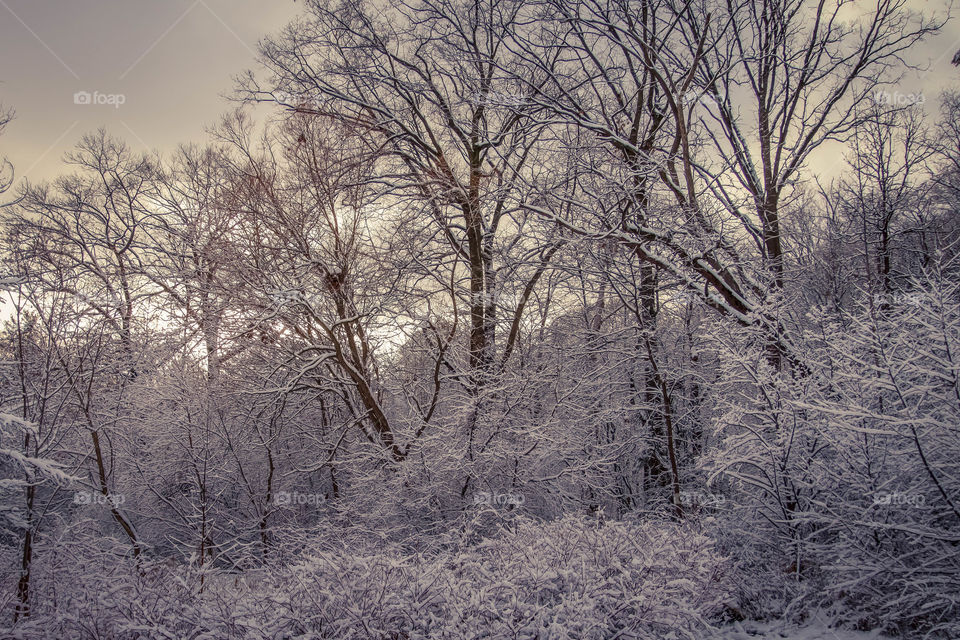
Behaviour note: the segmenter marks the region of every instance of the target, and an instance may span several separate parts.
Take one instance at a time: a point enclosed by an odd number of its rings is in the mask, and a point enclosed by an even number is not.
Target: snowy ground
[[[724,628],[714,635],[708,637],[703,640],[755,640],[759,638],[766,640],[887,640],[888,636],[881,635],[877,632],[861,632],[831,629],[825,623],[818,623],[802,627],[798,627],[781,623],[770,623],[742,622]]]

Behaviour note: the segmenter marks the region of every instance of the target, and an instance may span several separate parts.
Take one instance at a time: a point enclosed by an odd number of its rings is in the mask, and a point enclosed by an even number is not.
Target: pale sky
[[[290,0],[0,0],[0,103],[16,110],[16,117],[0,138],[0,155],[13,161],[18,181],[26,177],[33,181],[55,177],[64,170],[60,159],[84,134],[103,126],[137,150],[157,149],[166,154],[179,143],[205,141],[204,129],[232,106],[223,97],[233,89],[233,77],[248,68],[256,68],[255,53],[258,40],[279,30],[304,8]],[[944,89],[960,89],[960,69],[949,65],[954,52],[960,47],[960,21],[952,20],[939,36],[910,53],[914,64],[931,64],[927,73],[910,72],[902,85],[903,92],[923,92],[927,111],[937,110],[937,97]],[[946,3],[917,0],[914,6],[942,11]],[[92,104],[75,104],[76,92],[89,92]]]
[[[137,150],[158,149],[166,153],[180,143],[205,140],[204,129],[232,106],[222,96],[231,92],[235,75],[255,65],[255,53],[259,39],[278,31],[304,7],[289,0],[0,0],[0,103],[15,110],[17,115],[0,138],[0,154],[13,162],[18,180],[25,176],[32,181],[54,177],[62,171],[61,157],[85,134],[102,126]],[[86,92],[102,104],[75,104],[75,93]]]

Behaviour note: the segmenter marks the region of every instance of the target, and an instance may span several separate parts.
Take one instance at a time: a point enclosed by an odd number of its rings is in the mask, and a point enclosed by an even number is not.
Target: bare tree
[[[558,48],[575,47],[583,71],[554,77],[560,90],[542,93],[539,99],[560,117],[620,151],[635,176],[629,183],[622,179],[610,185],[640,205],[650,192],[652,176],[676,200],[675,214],[668,218],[646,216],[591,228],[576,222],[566,224],[580,232],[612,235],[635,249],[643,259],[676,276],[709,305],[747,326],[760,322],[770,334],[772,363],[777,365],[785,355],[796,364],[783,323],[763,307],[767,301],[775,301],[784,285],[784,255],[779,208],[813,152],[829,141],[844,140],[863,119],[852,106],[874,99],[879,89],[896,79],[905,49],[939,29],[942,19],[923,19],[907,9],[905,2],[878,1],[875,9],[845,21],[845,4],[798,2],[724,3],[622,2],[610,6],[586,2],[554,8],[563,19]],[[555,220],[552,209],[530,202],[527,206]],[[624,72],[634,77],[616,100]],[[601,97],[584,106],[579,96],[593,93]],[[531,58],[546,45],[528,45]],[[750,262],[753,252],[761,258],[760,268]]]
[[[930,200],[932,182],[930,178],[931,160],[935,150],[931,145],[919,111],[915,108],[908,111],[888,110],[876,105],[871,110],[872,118],[863,122],[852,136],[853,157],[850,161],[850,173],[837,185],[837,193],[829,199],[849,223],[848,242],[856,242],[861,256],[864,288],[871,297],[871,303],[880,298],[879,306],[885,307],[898,282],[903,283],[910,277],[913,265],[924,263],[923,256],[911,256],[908,247],[909,236],[920,233],[929,226]]]
[[[938,16],[924,17],[912,11],[905,0],[878,0],[855,16],[849,13],[845,2],[770,1],[717,5],[717,18],[730,24],[718,45],[707,50],[697,72],[697,89],[704,92],[700,122],[716,153],[706,172],[712,179],[712,193],[755,243],[765,262],[775,292],[784,288],[785,250],[782,240],[780,208],[813,153],[830,141],[843,141],[871,120],[863,104],[883,101],[890,96],[885,90],[902,78],[904,52],[941,28],[946,19]],[[691,12],[687,14],[692,33],[706,32],[707,26]]]
[[[14,168],[12,164],[5,156],[0,162],[0,193],[6,192],[12,185],[14,181]],[[15,115],[13,110],[0,105],[0,135]]]
[[[372,177],[391,196],[411,202],[433,220],[441,237],[466,265],[469,285],[469,377],[476,397],[495,363],[498,310],[498,241],[527,223],[516,207],[543,128],[532,116],[539,109],[526,99],[528,87],[502,71],[506,67],[523,76],[528,62],[512,53],[508,43],[512,29],[528,17],[528,4],[508,0],[491,3],[433,0],[402,3],[391,9],[376,9],[371,5],[350,0],[342,3],[308,2],[309,18],[292,27],[282,38],[265,42],[261,59],[273,75],[268,89],[262,89],[251,74],[243,88],[250,99],[274,98],[292,110],[328,116],[364,132],[371,147],[379,154]],[[526,83],[536,83],[535,77],[525,76]],[[513,315],[523,315],[521,304]],[[506,246],[531,247],[513,242]]]
[[[54,185],[25,186],[19,203],[11,209],[7,219],[11,243],[19,250],[20,277],[32,283],[41,296],[52,294],[67,295],[78,319],[75,337],[57,335],[53,347],[72,399],[90,439],[94,483],[99,493],[108,498],[113,494],[110,426],[123,418],[123,395],[138,373],[138,359],[142,354],[135,343],[135,308],[154,293],[143,282],[138,241],[144,220],[151,215],[148,202],[153,190],[153,164],[148,157],[133,155],[125,145],[102,131],[84,137],[74,152],[67,155],[67,162],[81,169],[77,174],[59,179]],[[133,523],[120,505],[112,503],[111,514],[139,555],[141,548]]]

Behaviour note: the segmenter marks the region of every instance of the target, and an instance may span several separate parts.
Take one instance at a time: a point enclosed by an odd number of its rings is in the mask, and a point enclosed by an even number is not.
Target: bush
[[[724,560],[714,551],[712,541],[691,527],[666,523],[601,522],[570,517],[550,523],[521,519],[474,545],[461,544],[436,554],[401,555],[396,548],[327,550],[305,554],[298,563],[234,574],[147,563],[136,569],[131,562],[98,575],[76,569],[62,584],[77,584],[69,593],[38,606],[30,620],[7,631],[10,636],[28,639],[56,636],[75,638],[452,638],[699,638],[728,601]]]

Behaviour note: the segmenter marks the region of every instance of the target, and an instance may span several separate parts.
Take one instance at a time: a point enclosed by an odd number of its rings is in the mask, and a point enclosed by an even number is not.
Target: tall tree
[[[266,90],[251,75],[244,86],[250,99],[275,98],[290,109],[327,116],[364,132],[371,147],[379,154],[373,179],[393,197],[411,202],[433,220],[437,232],[466,265],[469,284],[469,380],[477,396],[493,369],[496,351],[496,327],[500,319],[497,253],[503,239],[528,224],[517,207],[524,187],[523,177],[536,157],[542,126],[531,116],[539,109],[526,99],[528,83],[538,83],[528,62],[509,47],[512,30],[529,18],[530,5],[512,0],[419,0],[384,8],[353,0],[338,3],[310,0],[307,17],[289,28],[282,38],[266,41],[260,57],[273,75]],[[517,243],[514,238],[505,246],[527,251],[531,241]]]

